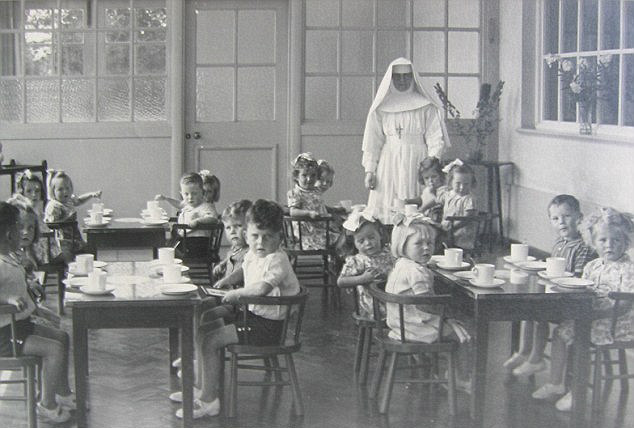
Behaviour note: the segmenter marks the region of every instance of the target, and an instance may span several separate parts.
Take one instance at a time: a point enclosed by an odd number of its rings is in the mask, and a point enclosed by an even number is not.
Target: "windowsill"
[[[631,146],[634,142],[634,128],[630,131],[623,131],[621,128],[619,133],[605,132],[605,125],[601,130],[601,126],[593,125],[593,135],[583,135],[578,133],[578,127],[575,133],[575,127],[559,127],[552,125],[545,125],[539,124],[534,128],[517,128],[516,131],[520,134],[532,136],[538,136],[583,141],[601,143],[607,143],[626,144]],[[618,127],[609,127],[613,129]],[[579,124],[571,124],[577,126]]]

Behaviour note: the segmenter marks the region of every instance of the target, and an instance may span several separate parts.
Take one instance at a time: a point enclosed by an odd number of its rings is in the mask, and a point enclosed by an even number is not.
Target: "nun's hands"
[[[364,179],[366,189],[370,190],[374,190],[376,186],[376,177],[374,173],[372,172],[366,172],[365,177],[365,181]]]

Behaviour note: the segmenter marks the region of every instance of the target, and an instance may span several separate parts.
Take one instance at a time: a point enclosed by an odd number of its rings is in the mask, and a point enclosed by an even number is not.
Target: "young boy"
[[[225,235],[227,239],[231,244],[231,248],[226,258],[213,268],[213,273],[212,283],[231,274],[236,270],[241,267],[243,260],[249,248],[246,242],[245,237],[246,224],[245,219],[246,212],[252,205],[251,201],[247,200],[242,200],[231,203],[222,213],[222,221],[224,225]]]
[[[580,277],[586,264],[597,257],[596,252],[583,241],[578,227],[583,217],[578,200],[572,195],[562,194],[555,197],[548,205],[548,211],[550,222],[558,236],[551,253],[551,257],[562,257],[566,259],[566,271]],[[547,367],[543,357],[549,331],[548,322],[535,322],[523,321],[522,326],[522,341],[519,351],[504,363],[505,368],[512,369],[515,376],[528,376],[543,370]]]
[[[283,209],[274,202],[260,199],[256,201],[246,214],[246,238],[249,248],[241,267],[215,284],[216,288],[227,288],[244,283],[244,287],[229,291],[223,299],[223,303],[238,304],[241,296],[285,296],[298,294],[300,290],[299,282],[293,271],[287,255],[280,247],[282,236]],[[279,343],[285,315],[278,306],[250,305],[247,314],[247,326],[241,326],[240,335],[234,325],[225,325],[221,317],[200,327],[197,343],[202,351],[202,392],[194,404],[194,418],[217,415],[221,409],[217,389],[219,381],[221,359],[220,350],[229,343],[241,343],[245,341],[247,332],[249,344],[262,345]],[[176,412],[177,417],[182,418],[182,408]],[[242,320],[242,314],[235,319]]]

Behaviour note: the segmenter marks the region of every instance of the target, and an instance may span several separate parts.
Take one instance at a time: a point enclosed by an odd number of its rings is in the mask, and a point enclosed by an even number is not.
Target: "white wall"
[[[611,206],[619,210],[634,212],[634,139],[628,143],[575,136],[554,136],[532,130],[521,130],[522,103],[531,103],[532,99],[522,95],[522,66],[532,68],[533,64],[522,64],[522,34],[521,29],[523,25],[534,25],[534,16],[522,16],[522,0],[500,0],[500,78],[506,82],[501,105],[502,119],[500,131],[499,157],[503,160],[509,160],[515,163],[515,172],[512,185],[505,190],[510,190],[510,198],[506,198],[505,207],[509,223],[509,234],[512,239],[526,240],[532,245],[543,250],[550,250],[553,238],[546,216],[547,203],[557,194],[565,193],[575,195],[581,202],[583,211],[587,213],[598,205]],[[510,185],[510,176],[505,179]]]

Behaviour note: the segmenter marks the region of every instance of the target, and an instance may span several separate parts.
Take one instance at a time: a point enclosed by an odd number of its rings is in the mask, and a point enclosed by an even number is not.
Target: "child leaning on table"
[[[583,277],[594,282],[593,289],[596,294],[593,304],[591,331],[591,343],[598,345],[611,344],[614,340],[625,341],[634,340],[634,308],[630,305],[621,305],[615,328],[615,338],[611,333],[612,312],[615,302],[607,296],[609,292],[634,292],[634,263],[626,253],[630,247],[634,226],[631,218],[610,208],[601,208],[583,223],[582,230],[583,240],[597,251],[599,258],[591,261],[584,267]],[[550,381],[532,394],[535,399],[550,399],[566,393],[564,378],[569,347],[574,339],[574,326],[572,321],[564,321],[554,330],[551,354],[551,364]],[[571,410],[572,394],[569,392],[556,402],[557,409],[563,411]]]
[[[217,281],[231,274],[236,270],[241,267],[243,260],[249,248],[245,239],[246,227],[245,216],[247,211],[252,205],[251,201],[244,199],[232,203],[222,212],[222,220],[224,227],[226,239],[230,242],[231,247],[225,259],[215,266],[212,273],[213,274],[212,283]]]
[[[228,288],[243,283],[244,287],[227,292],[222,303],[237,304],[241,296],[288,296],[298,294],[300,287],[286,253],[281,249],[283,221],[283,210],[276,202],[259,199],[246,213],[246,238],[249,248],[241,268],[216,283],[216,288]],[[218,389],[221,363],[221,348],[230,343],[242,343],[246,338],[247,331],[249,344],[266,345],[279,343],[281,337],[285,313],[279,306],[248,305],[247,326],[240,326],[240,334],[234,325],[225,325],[222,317],[226,312],[221,306],[218,318],[200,326],[197,338],[197,344],[202,351],[202,390],[194,405],[194,418],[217,415],[220,410],[219,393]],[[175,414],[182,418],[182,408]],[[235,320],[242,320],[240,313]]]
[[[562,194],[555,197],[548,205],[548,213],[550,221],[558,236],[551,253],[551,257],[561,257],[566,259],[566,271],[580,277],[586,264],[598,256],[592,247],[584,243],[578,228],[583,216],[581,212],[579,202],[574,196]],[[512,373],[516,376],[529,376],[545,369],[544,353],[549,331],[549,322],[522,321],[521,328],[521,338],[520,349],[507,360],[503,366],[508,369],[512,369]]]
[[[68,376],[69,336],[62,330],[33,323],[31,316],[39,314],[39,310],[27,290],[26,273],[15,254],[20,248],[22,237],[19,221],[20,215],[19,209],[5,202],[0,202],[0,304],[9,304],[15,306],[19,311],[16,315],[16,336],[19,355],[34,355],[42,358],[42,377],[41,398],[37,406],[37,412],[43,418],[55,423],[65,422],[70,418],[69,409],[76,409],[75,397],[69,387]],[[0,356],[11,356],[11,315],[0,315]]]

